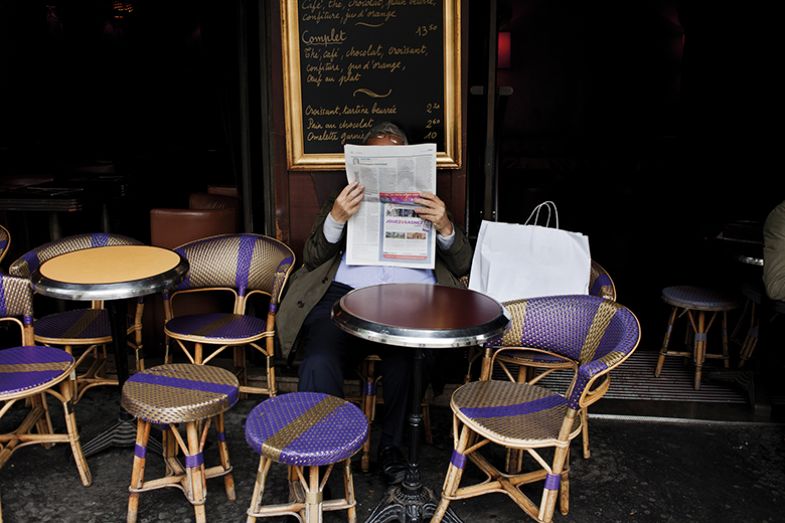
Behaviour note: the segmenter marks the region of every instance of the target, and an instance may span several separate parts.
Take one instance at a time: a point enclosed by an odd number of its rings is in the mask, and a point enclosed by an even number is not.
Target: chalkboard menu
[[[461,136],[460,93],[460,41],[459,0],[282,0],[284,72],[288,164],[290,169],[334,169],[343,167],[343,145],[362,143],[363,135],[375,124],[388,119],[405,129],[411,143],[437,143],[437,165],[445,167],[460,167]]]

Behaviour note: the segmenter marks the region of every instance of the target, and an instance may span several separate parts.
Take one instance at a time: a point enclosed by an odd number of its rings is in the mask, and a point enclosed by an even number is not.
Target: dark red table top
[[[467,289],[425,284],[384,284],[354,290],[335,303],[333,310],[333,318],[339,328],[365,339],[392,345],[439,348],[475,345],[503,332],[509,322],[502,306],[495,300],[481,293]]]

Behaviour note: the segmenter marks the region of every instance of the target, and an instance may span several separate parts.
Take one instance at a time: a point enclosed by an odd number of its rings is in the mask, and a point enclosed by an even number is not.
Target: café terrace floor
[[[658,388],[652,378],[638,379],[645,374],[650,377],[650,354],[639,350],[640,358],[628,363],[629,374],[615,378],[608,396],[591,409],[591,460],[580,458],[580,439],[574,440],[571,464],[571,504],[569,516],[556,515],[554,521],[598,522],[785,522],[785,426],[755,412],[744,400],[739,388],[717,381],[706,382],[696,402],[690,399],[691,377],[689,369],[674,361],[665,362],[669,382],[685,383]],[[20,449],[0,472],[4,523],[46,522],[50,521],[90,523],[125,521],[127,496],[133,453],[132,448],[115,448],[87,458],[93,475],[92,487],[81,487],[68,447],[62,444],[48,450],[37,446]],[[227,502],[220,478],[208,481],[207,519],[211,522],[242,522],[251,496],[258,459],[244,441],[243,420],[258,400],[243,400],[227,413],[226,424],[238,500]],[[452,443],[448,391],[433,400],[432,415],[433,445],[421,445],[421,461],[424,483],[439,492],[449,459]],[[193,522],[193,510],[178,489],[162,489],[140,495],[139,522]],[[115,388],[103,387],[91,390],[76,408],[83,442],[90,439],[117,415],[119,398]],[[466,522],[486,521],[505,522],[530,520],[504,494],[493,494],[451,504],[456,514]],[[358,503],[358,521],[365,520],[386,489],[375,469],[364,475],[356,464],[354,480]],[[274,466],[266,489],[273,500],[286,501],[286,479],[284,466]],[[163,467],[153,453],[145,475],[148,479],[159,476]],[[345,512],[325,513],[325,521],[345,521]],[[476,468],[468,465],[464,478],[480,479]],[[214,444],[206,450],[207,465],[216,460]],[[624,383],[643,383],[630,396]],[[330,482],[334,493],[343,490],[338,477]],[[281,378],[282,390],[293,387],[293,379]],[[57,407],[53,407],[54,422],[63,425]],[[274,518],[270,521],[294,521],[294,518]],[[371,437],[378,439],[378,427],[374,426]],[[539,490],[526,490],[531,496],[539,496]],[[4,418],[0,431],[12,421]]]

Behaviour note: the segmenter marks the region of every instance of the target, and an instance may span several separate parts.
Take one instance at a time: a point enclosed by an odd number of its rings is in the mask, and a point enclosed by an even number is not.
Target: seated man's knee
[[[315,350],[305,352],[299,368],[299,378],[298,391],[320,392],[342,397],[343,393],[343,374],[340,356],[330,351]]]

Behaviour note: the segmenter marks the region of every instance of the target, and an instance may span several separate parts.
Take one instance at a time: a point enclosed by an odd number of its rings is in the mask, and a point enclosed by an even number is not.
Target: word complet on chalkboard
[[[282,4],[285,100],[287,135],[287,155],[290,169],[334,169],[343,167],[345,144],[359,144],[368,130],[376,123],[387,119],[405,129],[411,143],[436,143],[437,161],[441,167],[460,167],[460,29],[458,20],[459,0],[284,0]]]

